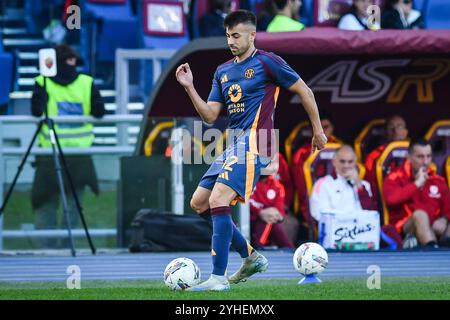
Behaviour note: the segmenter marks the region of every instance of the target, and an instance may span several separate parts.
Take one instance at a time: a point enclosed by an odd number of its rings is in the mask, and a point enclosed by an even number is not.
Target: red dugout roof
[[[413,135],[422,134],[433,122],[442,118],[448,118],[450,95],[450,30],[415,30],[345,31],[333,28],[311,28],[301,32],[289,33],[258,33],[256,44],[257,48],[276,53],[284,58],[313,90],[320,109],[332,114],[334,121],[340,125],[336,127],[336,135],[350,142],[364,124],[375,118],[387,117],[393,113],[400,113],[405,117]],[[201,97],[206,100],[210,90],[213,75],[217,66],[232,58],[225,37],[197,39],[178,52],[169,63],[152,91],[144,114],[148,117],[194,117],[198,116],[192,104],[184,90],[175,79],[175,70],[179,64],[189,62],[194,74],[194,84]],[[280,136],[282,140],[298,122],[307,119],[306,114],[291,92],[282,90],[278,102],[275,126],[283,129]],[[136,152],[140,154],[149,131],[149,118],[144,118]]]

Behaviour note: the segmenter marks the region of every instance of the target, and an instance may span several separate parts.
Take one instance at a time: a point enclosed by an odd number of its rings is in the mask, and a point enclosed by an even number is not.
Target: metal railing
[[[162,61],[170,59],[175,54],[177,50],[161,49],[152,50],[150,49],[116,49],[115,72],[116,103],[117,107],[116,113],[121,114],[127,114],[128,112],[127,105],[129,101],[129,64],[130,60],[151,60],[153,65],[153,81],[155,84],[162,72]]]
[[[11,157],[24,156],[28,145],[15,147],[3,147],[4,139],[4,132],[5,124],[16,124],[20,131],[20,125],[27,124],[36,124],[42,119],[30,116],[0,116],[0,203],[3,203],[4,186],[6,182],[6,161],[5,157]],[[123,135],[122,139],[118,138],[116,146],[95,146],[88,148],[63,148],[64,154],[75,154],[98,155],[102,154],[123,155],[131,155],[134,151],[134,146],[128,143],[128,131],[120,132],[117,133]],[[87,122],[97,124],[113,123],[117,125],[135,123],[141,123],[143,115],[109,115],[99,119],[88,116],[62,116],[51,118],[57,123],[82,123]],[[45,237],[57,237],[68,233],[64,230],[3,230],[3,213],[0,217],[0,250],[3,250],[3,238]],[[92,236],[112,236],[118,232],[114,229],[91,229],[90,232]],[[34,145],[29,155],[35,155],[52,154],[51,148],[40,148]],[[80,229],[74,229],[74,236],[82,236],[84,231]]]

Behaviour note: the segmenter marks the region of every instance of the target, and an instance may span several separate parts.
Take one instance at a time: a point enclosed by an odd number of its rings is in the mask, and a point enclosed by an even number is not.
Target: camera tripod
[[[65,157],[63,153],[57,133],[55,130],[54,120],[48,116],[47,105],[44,109],[44,119],[41,119],[38,125],[31,141],[21,162],[11,185],[9,188],[4,201],[0,209],[0,215],[3,213],[19,177],[33,146],[35,141],[44,125],[48,126],[51,145],[57,180],[62,200],[64,216],[66,222],[71,252],[72,256],[75,257],[76,255],[69,216],[68,203],[63,180],[63,169],[66,175],[70,190],[75,201],[77,210],[81,220],[92,254],[95,254],[96,250],[91,239],[86,223],[83,212],[72,178],[68,169]],[[44,89],[46,89],[46,77],[44,77]]]

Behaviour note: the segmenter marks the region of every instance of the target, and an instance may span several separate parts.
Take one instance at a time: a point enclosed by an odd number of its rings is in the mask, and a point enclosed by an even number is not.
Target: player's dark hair
[[[408,152],[410,155],[413,151],[415,146],[420,146],[424,147],[427,146],[431,146],[431,143],[423,138],[421,137],[416,139],[415,139],[410,142],[410,144],[408,148]]]
[[[273,2],[277,10],[281,10],[285,8],[289,0],[273,0]]]
[[[250,24],[256,27],[256,16],[251,12],[247,10],[243,10],[241,9],[228,14],[224,20],[224,28],[232,28],[239,24]]]

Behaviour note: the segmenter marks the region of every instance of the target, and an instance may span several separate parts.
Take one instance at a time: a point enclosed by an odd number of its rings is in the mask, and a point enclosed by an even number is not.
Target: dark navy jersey
[[[230,120],[229,129],[240,129],[247,131],[253,128],[257,132],[261,129],[272,130],[274,126],[274,112],[280,88],[281,87],[287,89],[300,79],[299,75],[280,57],[275,54],[261,50],[256,50],[253,54],[242,62],[237,63],[235,59],[229,61],[219,66],[215,73],[210,94],[208,100],[222,103],[226,108]]]

